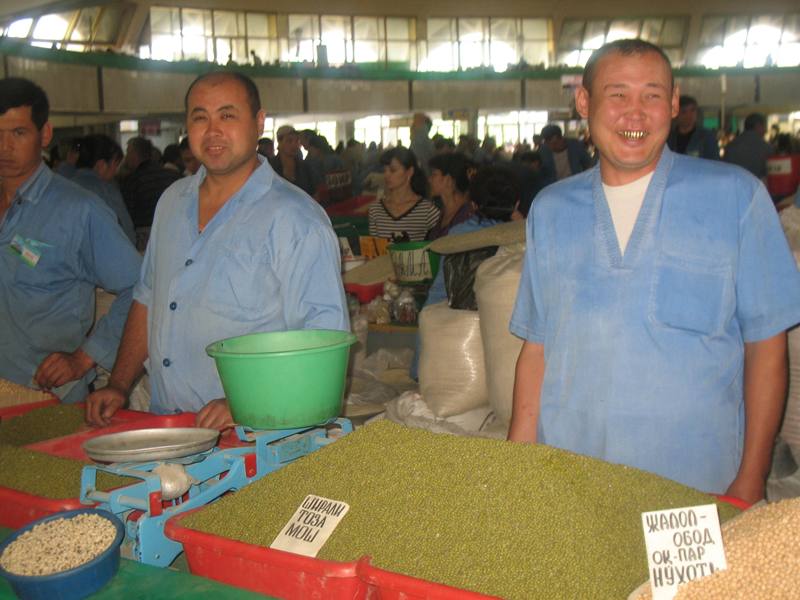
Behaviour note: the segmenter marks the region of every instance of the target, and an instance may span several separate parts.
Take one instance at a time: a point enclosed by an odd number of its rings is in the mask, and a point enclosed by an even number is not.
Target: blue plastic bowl
[[[23,600],[76,600],[84,598],[99,590],[111,579],[118,570],[120,559],[120,546],[124,537],[124,527],[118,518],[108,511],[90,508],[85,508],[57,513],[31,523],[11,534],[0,546],[0,556],[5,551],[6,547],[20,536],[38,524],[62,518],[70,518],[82,514],[96,514],[105,518],[112,522],[116,529],[116,535],[110,547],[90,561],[72,569],[46,576],[24,576],[11,573],[0,567],[0,575],[8,581],[19,598]]]

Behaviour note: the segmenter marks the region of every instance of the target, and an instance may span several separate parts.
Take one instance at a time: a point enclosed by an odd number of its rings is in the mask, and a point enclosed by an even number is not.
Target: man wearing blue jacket
[[[194,176],[181,179],[166,190],[157,205],[154,223],[119,353],[107,387],[92,394],[87,403],[87,421],[102,426],[126,402],[131,386],[146,362],[152,388],[151,411],[160,414],[198,412],[197,425],[222,429],[232,425],[232,419],[213,360],[204,352],[207,345],[220,339],[258,332],[311,328],[349,330],[349,318],[340,272],[340,252],[336,236],[323,209],[304,192],[277,175],[265,158],[257,154],[257,142],[263,132],[264,114],[254,81],[241,74],[227,71],[201,75],[191,85],[185,99],[190,148],[203,165]]]
[[[739,167],[676,154],[665,146],[671,120],[678,111],[678,93],[667,56],[657,47],[641,40],[617,40],[595,51],[585,67],[582,86],[576,90],[576,108],[587,121],[600,158],[596,168],[547,187],[536,197],[528,223],[526,256],[510,330],[525,341],[517,363],[510,440],[544,443],[649,471],[708,492],[728,494],[752,503],[763,498],[773,445],[781,419],[787,382],[786,330],[800,322],[800,277],[770,198],[761,182]]]
[[[543,165],[543,169],[549,183],[580,173],[591,167],[592,161],[584,145],[580,140],[564,138],[562,130],[558,125],[550,124],[541,129],[542,145],[540,149]]]
[[[690,156],[714,160],[720,159],[719,146],[714,132],[704,128],[698,124],[699,112],[697,100],[693,96],[681,95],[679,99],[679,109],[674,126],[668,139],[668,146],[673,152]]]
[[[51,390],[65,402],[77,402],[84,398],[95,375],[95,364],[110,369],[113,364],[141,263],[141,258],[120,227],[113,212],[99,197],[50,170],[42,161],[42,151],[52,140],[48,97],[39,86],[24,78],[0,79],[0,376],[17,383]],[[117,294],[109,313],[92,328],[94,322],[96,285]]]

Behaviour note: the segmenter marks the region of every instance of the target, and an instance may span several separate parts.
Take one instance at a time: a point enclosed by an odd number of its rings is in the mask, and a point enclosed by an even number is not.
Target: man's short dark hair
[[[49,102],[46,94],[42,88],[27,79],[11,77],[0,80],[0,115],[4,114],[10,109],[30,105],[32,121],[39,131],[49,119]]]
[[[261,109],[261,105],[260,96],[257,87],[251,78],[244,74],[237,71],[213,71],[199,76],[190,84],[185,96],[184,103],[185,110],[188,112],[188,102],[189,96],[194,86],[201,82],[208,80],[223,80],[230,79],[239,82],[246,92],[247,100],[254,118]]]
[[[469,197],[475,205],[479,219],[486,218],[501,221],[509,221],[516,204],[520,199],[520,189],[517,175],[506,167],[499,165],[488,165],[480,168],[472,178],[469,185]]]
[[[596,68],[599,61],[603,58],[613,53],[618,53],[624,56],[640,55],[652,52],[661,57],[667,66],[670,74],[670,89],[674,89],[674,78],[672,72],[672,67],[670,59],[661,48],[649,42],[639,39],[623,39],[610,42],[593,52],[585,65],[582,78],[582,86],[591,94],[591,88],[596,72]]]
[[[76,165],[77,168],[93,168],[98,161],[102,160],[110,163],[123,159],[123,153],[121,148],[117,142],[105,134],[91,134],[80,139],[79,150],[79,156]]]
[[[760,113],[751,113],[745,118],[744,125],[744,130],[754,130],[757,126],[761,126],[766,130],[766,119],[764,115]]]
[[[544,141],[549,141],[555,137],[563,137],[563,133],[561,128],[555,124],[549,124],[542,129],[540,133],[541,136]]]
[[[681,95],[679,98],[679,109],[682,109],[686,107],[692,106],[697,107],[698,103],[696,99],[692,96],[686,95]]]
[[[152,160],[154,153],[154,148],[152,142],[148,139],[141,136],[137,136],[128,140],[127,147],[133,150],[142,162],[146,162]]]
[[[169,163],[183,167],[182,166],[181,150],[179,144],[174,143],[166,146],[162,154],[162,163],[166,164]]]

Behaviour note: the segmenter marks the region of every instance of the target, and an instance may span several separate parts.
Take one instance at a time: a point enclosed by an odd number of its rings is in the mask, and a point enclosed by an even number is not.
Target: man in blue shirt
[[[100,197],[115,214],[121,227],[132,244],[136,245],[136,235],[132,219],[126,207],[124,200],[114,179],[123,157],[121,148],[117,142],[103,134],[93,134],[81,138],[79,156],[76,166],[77,170],[72,177],[72,181]]]
[[[592,161],[584,145],[580,140],[564,138],[561,128],[554,124],[549,124],[541,130],[542,142],[540,152],[547,183],[557,181],[584,171],[591,167]]]
[[[197,425],[223,429],[233,424],[213,360],[205,354],[206,345],[220,339],[255,332],[312,328],[349,330],[348,312],[341,280],[339,244],[325,212],[308,195],[275,174],[266,160],[255,152],[265,119],[256,88],[250,78],[231,72],[202,75],[190,87],[186,97],[188,138],[192,151],[203,165],[195,176],[182,179],[168,188],[158,203],[152,231],[119,354],[106,389],[94,393],[87,403],[87,421],[103,425],[123,404],[146,359],[152,387],[151,410],[159,414],[198,410]]]
[[[108,369],[113,363],[140,266],[141,259],[120,228],[112,211],[96,196],[53,172],[42,161],[41,152],[52,140],[52,127],[48,121],[49,103],[44,91],[30,81],[17,78],[0,79],[0,261],[0,376],[18,383],[52,390],[65,402],[75,402],[85,398],[97,363]],[[94,319],[96,285],[118,294],[109,314],[99,321],[89,337]]]
[[[510,440],[540,442],[651,471],[705,491],[732,495],[750,502],[762,499],[774,440],[781,418],[786,387],[786,329],[800,322],[800,277],[764,185],[745,171],[717,161],[705,161],[675,154],[664,146],[679,99],[668,59],[659,48],[640,40],[620,40],[598,49],[586,64],[582,85],[576,92],[577,111],[586,118],[600,157],[598,167],[542,190],[533,206],[528,225],[526,258],[510,329],[525,340],[517,365]]]

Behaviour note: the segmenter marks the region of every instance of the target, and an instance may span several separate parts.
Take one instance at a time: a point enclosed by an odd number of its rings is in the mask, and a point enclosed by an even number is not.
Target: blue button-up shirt
[[[665,148],[651,181],[625,253],[621,254],[597,167],[544,189],[535,201],[528,225],[526,257],[510,331],[544,347],[546,368],[541,395],[539,442],[651,471],[705,491],[723,493],[736,476],[742,452],[744,423],[743,392],[744,343],[766,339],[800,322],[800,277],[768,194],[760,182],[742,169],[718,162],[677,155]]]
[[[94,193],[103,200],[113,211],[117,217],[119,223],[126,235],[135,246],[136,240],[136,235],[132,219],[125,205],[121,192],[115,183],[102,180],[94,170],[86,168],[82,168],[77,170],[71,180],[77,183],[82,187]]]
[[[276,175],[265,159],[259,158],[261,163],[242,188],[231,197],[200,233],[198,229],[199,186],[205,177],[205,169],[170,186],[159,201],[135,299],[148,307],[148,370],[152,387],[151,411],[158,413],[200,410],[208,401],[225,396],[213,361],[204,350],[213,341],[248,333],[309,328],[349,330],[347,307],[340,272],[340,253],[337,239],[323,209],[296,187]]]
[[[20,188],[0,224],[0,376],[28,386],[40,362],[53,351],[72,352],[80,347],[99,364],[108,369],[112,367],[140,268],[141,258],[120,228],[112,211],[95,195],[58,175],[42,164]],[[96,285],[118,295],[109,313],[98,322],[91,335],[86,337],[94,321]],[[56,391],[66,402],[81,400],[87,394],[87,386],[95,374],[91,370],[80,382],[67,384]],[[12,249],[12,241],[19,248],[21,242],[40,255],[34,267]]]

